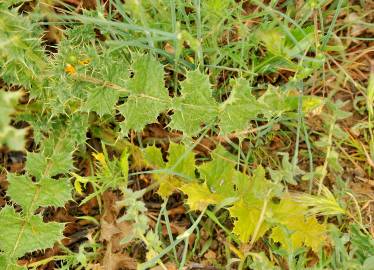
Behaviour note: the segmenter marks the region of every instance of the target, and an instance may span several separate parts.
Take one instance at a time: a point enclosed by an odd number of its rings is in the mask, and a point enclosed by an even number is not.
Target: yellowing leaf
[[[213,204],[218,204],[223,198],[217,194],[212,193],[209,189],[205,183],[204,184],[200,184],[196,182],[193,182],[186,184],[181,187],[180,190],[188,196],[187,203],[192,211],[196,210],[203,211],[208,205]]]
[[[100,166],[104,169],[108,169],[108,165],[106,161],[105,157],[103,153],[92,153],[93,157],[99,162]]]
[[[152,167],[156,169],[164,169],[168,171],[167,173],[157,173],[153,174],[154,179],[159,183],[158,193],[161,197],[166,198],[171,195],[174,191],[180,187],[185,183],[195,178],[195,156],[191,149],[190,151],[184,144],[178,144],[171,142],[169,146],[168,153],[168,162],[166,163],[163,161],[162,154],[160,149],[154,146],[149,146],[143,149],[143,156],[146,161],[147,165]]]
[[[242,199],[242,200],[236,202],[233,206],[229,208],[230,214],[234,219],[235,217],[234,224],[233,233],[235,233],[243,243],[248,242],[251,238],[259,221],[260,221],[262,206],[263,208],[263,202],[259,200],[254,200],[250,203]],[[255,239],[256,240],[263,236],[270,227],[266,220],[263,220],[260,227]]]
[[[129,154],[126,148],[122,153],[121,156],[119,164],[122,172],[122,175],[124,176],[126,183],[128,179],[129,168],[129,164],[128,157],[129,159]]]
[[[265,171],[262,166],[258,166],[254,171],[251,177],[250,181],[239,183],[237,185],[238,190],[243,194],[244,198],[250,201],[254,198],[261,200],[269,196],[268,193],[275,195],[279,194],[283,187],[279,184],[274,183],[266,179],[265,175]]]
[[[163,174],[157,175],[156,173],[155,178],[159,184],[159,188],[157,192],[162,198],[166,198],[168,197],[175,191],[184,184],[183,183],[183,182],[176,177],[175,177],[168,175]]]
[[[327,237],[326,233],[327,229],[325,224],[319,224],[315,217],[316,216],[304,216],[307,212],[305,207],[287,197],[285,197],[278,206],[274,207],[274,218],[279,224],[277,227],[273,228],[270,236],[275,242],[279,242],[284,248],[290,251],[296,250],[304,245],[311,248],[314,252],[318,252],[319,248],[323,245]]]
[[[89,179],[81,176],[73,172],[70,174],[72,175],[76,178],[74,182],[74,186],[75,190],[78,194],[83,195],[82,186],[83,184],[84,188],[89,181]]]

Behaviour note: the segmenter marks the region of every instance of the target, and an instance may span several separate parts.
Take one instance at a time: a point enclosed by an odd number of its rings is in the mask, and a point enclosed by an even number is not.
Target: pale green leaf
[[[201,178],[204,179],[207,185],[212,192],[216,192],[225,196],[228,197],[234,196],[236,193],[234,189],[235,180],[240,172],[237,171],[235,167],[236,164],[235,157],[231,154],[222,146],[218,145],[216,149],[212,153],[212,161],[206,162],[199,166],[199,170]]]
[[[113,89],[101,87],[93,87],[89,91],[87,98],[87,100],[83,107],[85,112],[86,111],[88,112],[92,111],[96,112],[99,116],[102,116],[106,114],[112,114],[114,111],[116,103],[119,97],[119,92]]]
[[[171,142],[169,146],[168,155],[168,160],[167,164],[166,169],[169,169],[172,173],[176,173],[177,175],[187,179],[188,180],[195,178],[195,156],[192,150],[189,150],[186,146],[182,144],[178,144]]]
[[[220,105],[219,111],[220,125],[221,133],[225,134],[238,131],[242,131],[247,129],[249,120],[256,118],[258,114],[262,112],[262,105],[258,103],[255,97],[251,93],[251,89],[248,83],[245,79],[238,79],[233,82],[233,88],[228,99]]]
[[[72,199],[71,194],[71,187],[70,183],[66,180],[42,179],[38,182],[33,182],[27,176],[23,175],[19,175],[9,174],[8,176],[9,186],[7,192],[8,196],[10,196],[14,202],[20,205],[27,214],[31,214],[40,206],[48,206],[63,207],[68,200]]]
[[[148,124],[156,122],[159,114],[168,108],[170,100],[167,90],[164,85],[164,73],[163,66],[150,55],[140,55],[135,58],[131,68],[135,75],[127,82],[127,89],[129,90],[130,94],[127,100],[119,109],[125,119],[122,125],[125,132],[131,129],[136,131],[140,131]]]
[[[201,125],[212,125],[215,121],[218,115],[218,106],[212,95],[212,91],[211,89],[208,75],[203,74],[196,70],[187,73],[187,77],[181,84],[181,97],[174,98],[172,105],[174,112],[172,119],[169,125],[172,129],[183,131],[184,134],[191,136],[197,135],[201,130]]]
[[[22,256],[26,253],[38,250],[42,250],[53,246],[55,242],[63,238],[63,234],[64,224],[56,223],[54,222],[44,223],[42,217],[38,216],[32,216],[26,220],[11,207],[7,206],[0,211],[0,231],[2,232],[0,235],[0,247],[9,259],[16,259]]]
[[[27,154],[26,169],[30,174],[38,178],[46,178],[54,176],[58,174],[65,173],[72,169],[73,165],[72,154],[74,149],[74,145],[69,137],[65,137],[55,142],[54,138],[50,138],[44,141],[42,150],[37,153],[32,153],[30,152]]]
[[[11,118],[11,114],[15,111],[14,107],[17,103],[17,102],[20,97],[20,92],[7,92],[0,90],[0,145],[7,145],[11,149],[20,151],[24,149],[25,137],[25,133],[26,133],[25,129],[16,129],[10,125]]]
[[[148,165],[155,168],[164,168],[166,165],[162,157],[161,149],[156,147],[157,146],[153,145],[151,146],[147,146],[143,151],[144,158]]]
[[[249,266],[254,270],[279,270],[280,268],[276,266],[275,266],[273,262],[269,260],[264,252],[259,252],[261,253],[250,253],[251,259],[252,257],[252,262]]]

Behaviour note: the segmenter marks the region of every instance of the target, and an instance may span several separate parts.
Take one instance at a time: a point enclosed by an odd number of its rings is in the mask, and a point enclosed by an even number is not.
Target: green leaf
[[[40,88],[41,84],[40,76],[43,72],[43,68],[46,62],[46,57],[43,51],[40,38],[42,33],[40,28],[35,23],[31,22],[30,17],[25,15],[23,16],[17,15],[17,9],[9,10],[0,5],[0,38],[1,42],[0,59],[0,64],[1,68],[0,73],[0,77],[8,84],[21,85],[30,90],[36,90]],[[32,97],[37,92],[31,91]]]
[[[32,175],[38,178],[46,178],[54,176],[58,174],[65,173],[74,167],[73,166],[72,155],[74,146],[70,138],[65,137],[55,141],[55,138],[50,138],[44,141],[42,151],[38,153],[34,153],[28,152],[27,157],[26,166],[26,170]]]
[[[236,183],[235,179],[236,180],[240,173],[235,168],[236,162],[235,157],[231,154],[222,146],[218,145],[216,149],[212,153],[212,161],[206,162],[199,166],[199,170],[201,178],[204,179],[207,185],[212,192],[218,193],[223,195],[227,197],[235,196],[237,194],[233,187]],[[244,177],[248,179],[248,176],[244,175]]]
[[[361,230],[358,224],[354,224],[350,226],[351,236],[351,244],[356,256],[362,264],[367,258],[373,257],[374,255],[374,240],[372,236],[364,233]]]
[[[81,145],[85,143],[86,139],[86,135],[88,128],[89,123],[88,120],[88,114],[82,114],[74,113],[69,119],[66,130],[69,130],[69,135],[77,145]]]
[[[90,91],[87,97],[87,100],[84,106],[83,105],[84,111],[88,112],[92,111],[96,112],[99,116],[102,116],[106,114],[111,114],[114,112],[115,106],[119,97],[119,92],[113,89],[101,87],[91,87]]]
[[[277,183],[281,183],[279,182],[284,181],[290,184],[294,185],[298,184],[294,178],[296,176],[305,174],[306,173],[297,166],[294,166],[289,160],[289,154],[287,153],[278,153],[283,156],[282,159],[282,166],[281,168],[277,170],[273,170],[269,168],[268,170],[271,176],[271,179],[275,181]]]
[[[13,270],[27,270],[27,268],[22,266],[17,265],[16,262],[12,262],[6,255],[0,255],[0,269]]]
[[[169,125],[172,129],[180,130],[185,134],[189,136],[197,135],[201,130],[201,125],[212,125],[215,121],[218,115],[218,106],[212,95],[212,91],[210,86],[209,77],[206,75],[197,70],[195,71],[191,71],[186,74],[187,78],[181,84],[181,96],[173,99],[172,109],[174,110],[174,114],[172,115],[172,119]]]
[[[71,187],[70,183],[66,180],[42,179],[38,182],[33,182],[27,176],[23,175],[18,176],[13,174],[8,175],[9,186],[7,192],[8,196],[10,196],[14,202],[20,205],[26,213],[31,214],[40,206],[48,206],[63,207],[67,201],[72,199],[71,194]]]
[[[162,154],[160,149],[154,146],[149,146],[143,149],[143,154],[146,161],[148,165],[157,169],[164,169],[170,171],[167,173],[156,173],[152,175],[159,184],[158,194],[162,197],[166,198],[172,194],[175,190],[183,185],[183,183],[195,178],[195,156],[191,149],[190,151],[184,144],[178,144],[171,142],[169,146],[168,153],[168,161],[169,162],[165,163],[162,158]]]
[[[173,172],[188,179],[195,179],[195,156],[192,150],[188,149],[184,144],[178,144],[171,142],[169,146],[168,155],[168,161],[165,169],[169,169]]]
[[[248,83],[245,79],[238,79],[233,81],[233,88],[228,99],[224,103],[220,104],[219,113],[221,133],[225,134],[238,131],[242,131],[247,129],[249,120],[256,118],[258,114],[262,112],[262,105],[258,103],[255,97],[251,93],[251,89]]]
[[[21,95],[20,92],[7,92],[0,90],[0,145],[7,145],[10,149],[20,151],[24,149],[25,137],[26,129],[17,129],[9,125],[11,118],[11,114],[15,111],[14,107],[17,103],[17,102]]]
[[[155,168],[164,168],[166,165],[162,157],[161,149],[156,147],[157,146],[153,145],[145,148],[143,151],[144,158],[148,165]]]
[[[170,99],[167,90],[164,85],[164,73],[163,66],[150,55],[140,55],[135,57],[134,61],[132,64],[131,68],[135,75],[127,82],[127,89],[129,90],[130,94],[127,100],[119,109],[122,114],[125,118],[125,120],[122,124],[124,131],[127,132],[131,129],[136,131],[140,131],[148,124],[157,122],[157,118],[161,112],[165,111],[169,107]]]
[[[238,186],[238,191],[243,190],[242,194],[245,194],[244,198],[250,201],[254,198],[256,198],[259,200],[263,200],[269,197],[271,193],[273,195],[280,195],[283,188],[281,184],[274,183],[266,179],[265,175],[265,171],[262,166],[258,166],[254,171],[250,181],[241,186]],[[247,190],[247,193],[243,192]]]
[[[63,238],[63,234],[64,224],[52,222],[48,223],[44,223],[42,217],[38,216],[32,216],[27,220],[23,216],[16,212],[14,208],[7,206],[0,211],[0,231],[2,232],[0,235],[0,248],[5,253],[7,257],[13,260],[23,256],[26,253],[38,250],[42,250],[53,246],[55,242]]]

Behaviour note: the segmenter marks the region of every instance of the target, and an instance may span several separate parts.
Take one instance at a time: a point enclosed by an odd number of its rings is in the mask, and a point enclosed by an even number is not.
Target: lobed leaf
[[[50,138],[44,141],[43,146],[41,151],[37,153],[29,152],[27,153],[26,169],[30,174],[38,178],[38,179],[51,177],[59,174],[68,172],[69,170],[73,168],[72,154],[74,149],[74,145],[69,137],[64,137],[56,142],[54,138]]]
[[[160,113],[168,109],[170,100],[167,90],[164,85],[164,71],[162,65],[150,55],[137,55],[130,67],[134,74],[132,78],[130,78],[127,84],[127,88],[130,94],[127,100],[119,109],[125,119],[121,126],[126,133],[131,129],[136,131],[140,131],[148,124],[156,122]]]
[[[220,120],[219,124],[221,133],[226,134],[233,132],[246,130],[248,126],[249,121],[257,117],[262,111],[263,107],[256,99],[251,93],[251,88],[250,88],[247,80],[241,78],[233,81],[233,88],[228,99],[224,102],[220,104],[219,111],[220,111],[219,116]]]
[[[66,180],[56,180],[52,179],[44,178],[37,182],[32,182],[30,178],[25,175],[20,175],[8,174],[9,187],[7,191],[7,195],[11,197],[14,202],[20,205],[23,209],[24,213],[28,215],[33,213],[39,206],[46,207],[46,206],[63,207],[66,202],[72,199],[71,194],[71,187],[70,183]]]
[[[172,119],[169,125],[172,129],[180,130],[185,134],[189,136],[194,136],[200,133],[202,124],[210,126],[215,122],[218,115],[218,105],[212,96],[212,91],[210,85],[209,78],[206,74],[202,74],[199,70],[187,72],[186,79],[181,84],[181,97],[174,98],[171,108],[175,111],[171,118]]]
[[[55,242],[59,241],[63,236],[64,224],[52,222],[44,223],[42,217],[37,215],[33,215],[26,219],[20,214],[16,212],[14,208],[7,206],[0,210],[0,231],[2,232],[0,235],[0,249],[4,252],[6,257],[13,260],[18,258],[29,252],[46,249],[53,246]]]

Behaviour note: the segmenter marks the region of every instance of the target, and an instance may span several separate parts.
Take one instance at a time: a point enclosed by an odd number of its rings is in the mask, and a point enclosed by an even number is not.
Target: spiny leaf
[[[257,102],[256,98],[251,94],[251,90],[248,83],[245,79],[238,79],[232,82],[233,88],[228,99],[220,105],[219,111],[220,125],[221,133],[225,134],[237,131],[242,131],[246,129],[248,125],[249,120],[256,118],[258,114],[262,112],[263,106]]]
[[[127,89],[131,92],[126,102],[118,108],[125,118],[125,120],[122,125],[125,132],[131,129],[136,131],[140,131],[148,124],[156,122],[159,114],[168,108],[170,100],[167,90],[164,85],[164,71],[162,65],[151,56],[149,55],[140,55],[135,57],[134,61],[131,68],[135,75],[127,82]]]
[[[18,16],[17,11],[15,10],[9,10],[0,4],[0,39],[2,43],[0,53],[0,65],[1,67],[0,76],[6,83],[10,84],[21,85],[30,90],[38,90],[41,85],[40,75],[46,59],[40,43],[41,30],[33,23],[31,21],[28,16]],[[32,95],[36,94],[36,92],[32,91]]]
[[[22,266],[17,265],[16,262],[11,261],[6,255],[1,255],[0,253],[0,269],[13,270],[27,270],[27,268]]]
[[[69,138],[65,137],[56,142],[54,138],[50,138],[44,141],[43,148],[41,152],[37,153],[32,153],[30,152],[27,154],[26,169],[30,174],[38,178],[46,178],[54,176],[61,173],[65,173],[73,168],[72,155],[74,146]]]
[[[55,242],[60,240],[63,236],[64,224],[52,222],[44,223],[42,217],[36,215],[32,215],[27,220],[23,216],[16,212],[14,208],[7,206],[0,211],[0,231],[2,232],[0,235],[0,249],[3,250],[7,257],[13,260],[23,256],[25,253],[48,248],[52,246]]]
[[[40,206],[48,206],[63,207],[66,202],[71,199],[71,187],[70,183],[66,180],[42,179],[38,182],[34,183],[27,176],[23,175],[18,176],[13,174],[8,175],[9,186],[7,193],[12,199],[16,203],[20,205],[26,213],[31,214]]]
[[[91,87],[89,94],[88,92],[87,100],[84,106],[84,110],[88,112],[92,111],[96,112],[100,116],[102,116],[106,114],[110,114],[114,111],[115,105],[119,97],[119,92],[113,89],[100,87]]]
[[[181,97],[174,98],[172,106],[174,113],[171,121],[169,125],[172,129],[181,130],[185,134],[189,136],[197,135],[201,130],[201,124],[209,125],[213,124],[218,114],[218,106],[212,95],[212,91],[210,86],[209,77],[206,75],[197,70],[195,71],[191,71],[186,74],[187,78],[181,84]]]

